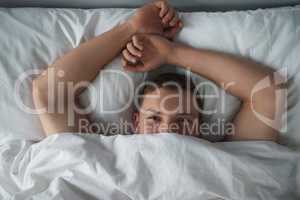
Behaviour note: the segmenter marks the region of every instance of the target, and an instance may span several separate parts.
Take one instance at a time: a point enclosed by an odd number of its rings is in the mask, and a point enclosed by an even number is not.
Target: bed
[[[202,1],[187,2],[184,6],[181,1],[174,1],[175,5],[182,10],[180,14],[186,26],[175,39],[197,47],[214,49],[245,56],[265,63],[286,75],[288,84],[285,123],[280,134],[280,145],[269,142],[214,142],[221,139],[213,137],[210,141],[172,134],[116,136],[87,135],[68,133],[44,138],[38,116],[32,112],[31,81],[34,76],[60,56],[82,42],[102,33],[129,17],[135,11],[131,8],[144,2],[132,2],[125,5],[122,1],[113,3],[90,1],[59,2],[51,1],[30,1],[26,2],[10,1],[2,1],[0,5],[11,8],[0,8],[1,27],[0,32],[0,111],[0,199],[230,199],[288,199],[295,200],[300,198],[300,133],[299,76],[300,64],[299,60],[300,44],[300,8],[297,1],[273,1],[265,2],[257,1],[242,3],[231,1],[224,6],[216,0],[206,4]],[[129,118],[132,110],[129,108],[117,114],[105,113],[101,108],[112,110],[125,104],[128,100],[128,82],[115,73],[99,75],[93,83],[95,90],[83,93],[81,99],[83,104],[95,103],[92,119],[107,125]],[[206,100],[203,105],[208,109],[216,108],[216,112],[204,120],[212,123],[220,118],[230,120],[239,106],[239,100],[229,94],[225,94],[225,112],[220,111],[220,102],[216,99]],[[141,74],[127,73],[136,87],[150,74]],[[122,71],[119,57],[105,67],[109,70]],[[197,12],[189,12],[191,5],[198,5],[192,7],[204,8]],[[192,75],[194,82],[201,82],[204,78]],[[200,91],[206,95],[211,92],[209,88],[204,88]],[[106,95],[104,99],[99,99],[99,92]],[[98,8],[100,7],[129,7],[125,8]],[[257,10],[235,11],[237,10],[253,9]],[[69,7],[59,9],[50,7]],[[49,8],[33,8],[43,6]],[[29,8],[16,8],[20,6]]]

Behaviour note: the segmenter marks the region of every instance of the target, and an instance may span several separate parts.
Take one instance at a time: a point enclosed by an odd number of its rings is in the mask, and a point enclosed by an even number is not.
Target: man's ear
[[[139,113],[138,111],[134,111],[132,115],[132,121],[133,125],[134,133],[138,133],[139,129],[139,116],[140,118]]]

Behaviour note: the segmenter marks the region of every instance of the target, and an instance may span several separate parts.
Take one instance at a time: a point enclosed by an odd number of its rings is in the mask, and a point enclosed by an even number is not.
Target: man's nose
[[[158,128],[159,133],[163,133],[164,132],[168,133],[177,132],[178,130],[176,128],[175,124],[173,124],[170,122],[164,122],[166,123],[161,123]]]

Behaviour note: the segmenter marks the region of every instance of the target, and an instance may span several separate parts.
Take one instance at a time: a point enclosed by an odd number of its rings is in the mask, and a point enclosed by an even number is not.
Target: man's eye
[[[149,119],[155,121],[160,121],[160,118],[157,116],[151,116],[146,119]]]

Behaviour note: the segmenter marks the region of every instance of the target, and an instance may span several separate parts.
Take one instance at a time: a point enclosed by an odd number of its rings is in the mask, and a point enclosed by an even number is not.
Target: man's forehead
[[[179,91],[171,89],[160,88],[153,91],[147,93],[143,95],[142,96],[145,101],[145,99],[150,100],[169,101],[187,101],[196,98],[196,96],[191,91],[181,90]]]

